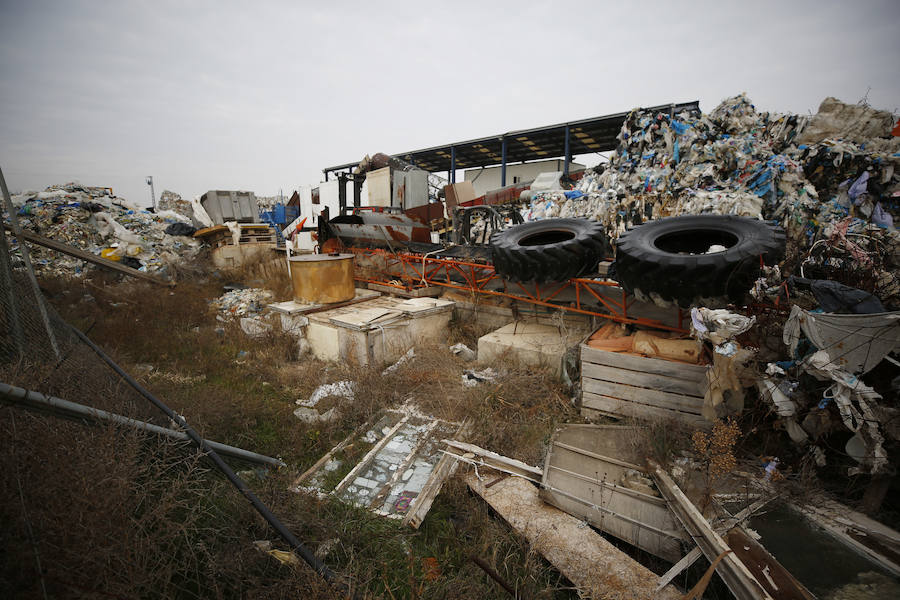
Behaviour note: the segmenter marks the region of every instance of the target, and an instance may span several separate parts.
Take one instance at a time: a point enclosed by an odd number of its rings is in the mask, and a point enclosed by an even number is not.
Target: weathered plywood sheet
[[[673,600],[681,599],[681,595],[672,585],[655,592],[658,576],[616,548],[591,528],[583,527],[580,520],[544,503],[539,497],[537,487],[519,477],[509,477],[488,488],[471,472],[466,477],[467,485],[479,495],[539,552],[577,587],[584,597],[591,598],[617,599],[650,598]]]
[[[683,530],[670,511],[665,501],[652,488],[652,483],[634,486],[644,468],[634,463],[642,462],[634,443],[640,428],[579,425],[565,425],[555,432],[543,475],[541,497],[546,501],[571,514],[582,518],[601,530],[664,559],[676,563],[682,556]]]

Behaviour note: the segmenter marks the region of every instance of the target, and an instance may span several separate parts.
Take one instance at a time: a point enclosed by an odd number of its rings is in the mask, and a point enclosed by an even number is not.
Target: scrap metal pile
[[[192,230],[190,218],[171,210],[161,210],[154,214],[111,194],[108,188],[89,188],[70,183],[48,187],[44,192],[26,192],[12,197],[19,223],[23,229],[145,272],[164,272],[168,264],[196,256],[201,244],[183,233]],[[58,253],[36,245],[30,245],[31,256],[37,272],[44,275],[70,276],[82,273],[87,267],[85,261]],[[22,240],[13,240],[13,257],[18,256],[16,250]]]

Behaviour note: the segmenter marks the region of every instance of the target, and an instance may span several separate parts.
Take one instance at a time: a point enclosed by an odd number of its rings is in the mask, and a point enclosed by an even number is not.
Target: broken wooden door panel
[[[715,569],[738,600],[772,600],[772,596],[763,588],[750,571],[733,553],[722,537],[713,529],[707,520],[672,479],[670,475],[658,465],[651,462],[652,475],[660,491],[676,516],[700,548],[707,559],[712,562],[724,552],[727,553]]]
[[[757,541],[751,537],[743,527],[736,527],[726,532],[725,541],[738,558],[754,576],[758,583],[776,600],[815,600],[814,596]]]
[[[582,425],[565,425],[554,434],[543,475],[541,497],[547,502],[583,519],[599,529],[664,559],[675,562],[683,555],[682,542],[684,535],[682,528],[670,512],[665,501],[656,495],[649,480],[644,481],[642,467],[638,466],[640,453],[634,443],[639,428],[616,426]]]

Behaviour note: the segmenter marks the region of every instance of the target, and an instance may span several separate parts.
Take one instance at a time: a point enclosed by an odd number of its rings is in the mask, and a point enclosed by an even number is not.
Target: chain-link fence
[[[314,577],[285,577],[279,562],[253,549],[253,539],[275,537],[264,506],[254,509],[246,500],[256,498],[234,478],[230,469],[182,438],[194,432],[177,417],[160,410],[149,393],[123,373],[119,373],[49,305],[30,266],[27,243],[16,236],[16,217],[4,184],[0,238],[0,429],[4,442],[0,451],[0,542],[4,550],[0,574],[0,595],[7,597],[165,598],[244,597],[250,589],[263,598],[314,591],[317,597],[328,597],[333,591]],[[126,419],[97,418],[108,413]],[[158,427],[149,433],[144,422]],[[158,433],[175,428],[175,435]]]

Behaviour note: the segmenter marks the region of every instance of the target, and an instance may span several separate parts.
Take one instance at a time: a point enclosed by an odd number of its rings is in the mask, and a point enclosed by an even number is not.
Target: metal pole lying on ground
[[[87,406],[10,385],[0,382],[0,399],[31,409],[47,411],[57,415],[93,421],[106,421],[165,436],[180,441],[190,441],[188,434]],[[212,448],[222,455],[250,462],[278,467],[286,466],[281,460],[232,446],[208,440],[203,440]]]
[[[79,248],[58,242],[31,232],[22,231],[19,238],[83,260],[99,266],[103,268],[148,281],[160,285],[174,286],[174,283],[168,282],[151,275],[113,261],[94,255]],[[4,225],[7,229],[11,229],[9,225]]]
[[[122,369],[94,343],[78,329],[70,326],[74,334],[90,348],[134,389],[184,429],[193,443],[197,445],[236,488],[244,495],[257,511],[276,531],[283,540],[289,544],[292,550],[326,580],[333,583],[340,584],[334,572],[305,547],[247,486],[243,480],[230,468],[216,452],[185,420],[147,390]]]

